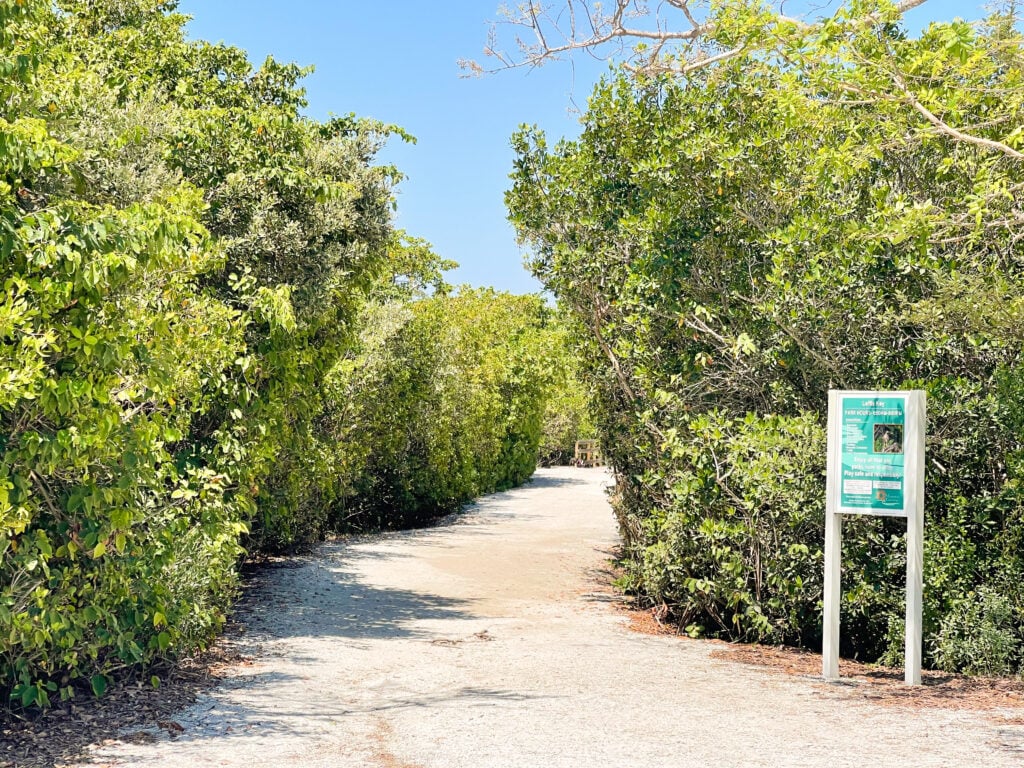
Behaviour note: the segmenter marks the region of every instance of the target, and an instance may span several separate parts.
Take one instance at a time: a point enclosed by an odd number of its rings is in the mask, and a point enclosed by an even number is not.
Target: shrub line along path
[[[884,706],[867,700],[854,685],[828,685],[810,676],[789,676],[711,656],[716,644],[635,633],[607,587],[606,562],[617,541],[604,490],[608,477],[602,470],[544,469],[524,488],[487,497],[449,524],[428,530],[371,537],[324,545],[316,555],[267,572],[243,605],[238,643],[251,660],[232,669],[223,683],[174,718],[174,728],[130,733],[92,750],[90,766],[307,766],[409,768],[537,768],[639,766],[766,766],[1019,766],[1024,764],[1024,710],[992,713]]]

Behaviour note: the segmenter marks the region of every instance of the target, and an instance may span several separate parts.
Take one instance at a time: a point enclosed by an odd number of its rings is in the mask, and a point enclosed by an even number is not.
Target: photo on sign
[[[899,454],[904,454],[903,441],[903,424],[874,424],[873,447],[874,453]]]

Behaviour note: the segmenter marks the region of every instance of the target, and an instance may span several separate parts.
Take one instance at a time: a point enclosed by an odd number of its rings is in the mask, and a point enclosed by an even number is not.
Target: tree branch
[[[460,60],[459,66],[471,76],[524,67],[535,67],[573,52],[585,50],[597,55],[597,49],[617,41],[620,52],[627,41],[653,45],[654,53],[634,50],[632,70],[652,73],[670,72],[686,74],[741,55],[749,47],[743,43],[716,53],[710,53],[706,50],[688,51],[685,46],[711,42],[717,30],[716,26],[699,18],[711,12],[711,0],[698,0],[700,11],[695,12],[695,0],[663,0],[655,10],[649,10],[647,3],[634,0],[615,0],[611,14],[602,15],[600,4],[589,0],[565,0],[561,10],[556,12],[553,6],[531,1],[519,7],[518,16],[505,9],[502,24],[526,30],[535,42],[529,43],[518,36],[514,38],[521,55],[515,58],[498,49],[496,42],[498,23],[492,25],[485,54],[499,62],[498,68],[488,70],[472,60]],[[773,17],[776,24],[793,24],[801,34],[813,30],[820,24],[784,15],[780,11]],[[894,5],[896,12],[902,14],[925,4],[928,0],[902,0]],[[590,30],[581,36],[575,20],[582,14],[590,21]],[[666,6],[679,16],[677,24],[660,9]],[[559,20],[565,16],[569,19],[568,30]],[[877,21],[873,14],[863,19],[867,22]],[[691,60],[680,54],[693,53]],[[672,43],[680,46],[667,49]],[[640,21],[630,25],[631,19]]]
[[[949,125],[923,105],[898,74],[893,73],[893,80],[897,88],[905,96],[905,101],[941,132],[959,141],[995,150],[1019,160],[1024,159],[1024,155],[1016,150],[1001,142],[967,134]]]

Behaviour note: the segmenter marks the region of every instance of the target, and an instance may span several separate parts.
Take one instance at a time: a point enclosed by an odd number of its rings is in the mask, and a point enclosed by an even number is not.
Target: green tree
[[[629,72],[607,79],[592,96],[580,140],[549,147],[543,135],[527,128],[514,138],[518,159],[508,200],[514,223],[533,250],[533,270],[575,316],[576,340],[597,399],[602,440],[621,477],[617,509],[627,548],[627,583],[653,600],[668,602],[691,632],[814,644],[819,643],[824,404],[828,388],[926,388],[929,395],[927,588],[927,641],[938,654],[951,635],[946,617],[981,584],[1009,591],[1017,649],[1022,642],[1020,558],[1020,336],[1009,330],[1024,283],[1017,237],[1022,166],[1017,153],[1023,63],[1020,38],[1009,18],[995,15],[983,29],[960,23],[932,25],[917,38],[906,35],[892,3],[848,3],[830,19],[808,26],[754,13],[748,3],[718,5],[705,38],[736,52],[685,74]],[[893,539],[903,535],[899,522],[853,520],[844,557],[844,635],[862,655],[891,658],[899,645],[902,567]]]
[[[0,246],[5,294],[0,304],[0,329],[5,339],[0,375],[0,557],[0,685],[24,705],[45,704],[56,691],[71,697],[80,686],[102,693],[113,671],[201,646],[217,631],[233,593],[240,538],[259,509],[249,546],[283,546],[306,534],[325,484],[307,482],[326,374],[353,343],[357,315],[391,247],[391,189],[398,172],[372,164],[375,152],[393,129],[351,117],[319,123],[302,116],[301,69],[269,60],[255,69],[238,49],[187,41],[173,3],[140,0],[48,2],[0,3],[3,56],[0,83],[7,107],[0,125]]]

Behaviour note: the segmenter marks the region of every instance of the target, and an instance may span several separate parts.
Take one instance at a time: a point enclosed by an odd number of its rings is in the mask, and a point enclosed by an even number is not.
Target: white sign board
[[[924,470],[926,415],[925,393],[920,391],[874,392],[829,391],[823,635],[823,676],[830,681],[838,678],[839,621],[842,514],[864,514],[907,517],[907,598],[905,640],[905,682],[920,685],[922,633]]]

